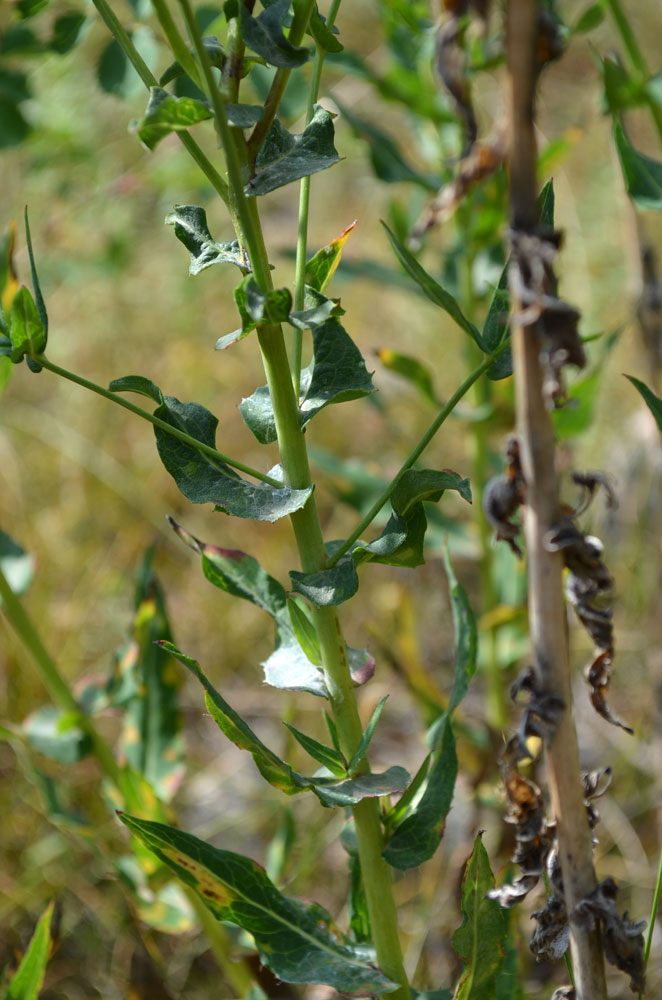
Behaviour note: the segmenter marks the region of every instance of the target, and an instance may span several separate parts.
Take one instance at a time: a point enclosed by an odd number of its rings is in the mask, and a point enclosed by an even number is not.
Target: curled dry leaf
[[[510,230],[511,258],[509,277],[512,290],[522,307],[517,319],[522,326],[532,326],[540,340],[544,377],[543,389],[550,408],[561,406],[566,394],[563,378],[563,368],[570,364],[580,369],[586,366],[586,357],[578,332],[579,312],[556,295],[557,285],[553,264],[562,240],[559,232],[538,227],[530,231]]]
[[[520,462],[519,444],[516,437],[511,437],[508,441],[506,449],[506,470],[502,475],[496,476],[489,480],[484,489],[482,503],[485,517],[496,532],[496,540],[505,540],[518,558],[522,558],[522,551],[516,540],[520,527],[511,521],[519,506],[524,503],[526,495],[526,486]]]
[[[592,931],[599,923],[606,958],[611,963],[630,976],[630,987],[633,992],[643,992],[645,987],[644,939],[643,932],[647,921],[635,923],[629,921],[627,911],[620,916],[616,907],[616,898],[619,890],[613,879],[608,878],[598,884],[595,890],[577,904],[572,914],[572,921]]]
[[[529,942],[529,946],[537,961],[547,961],[561,958],[568,948],[570,931],[567,916],[566,904],[561,896],[553,895],[548,898],[545,908],[533,912],[532,916],[536,921],[536,927]]]
[[[590,690],[590,700],[597,712],[607,721],[632,734],[632,729],[612,714],[607,703],[606,696],[610,680],[614,652],[612,592],[613,580],[602,558],[603,546],[599,539],[582,532],[571,515],[566,515],[548,534],[544,542],[550,551],[561,552],[568,571],[565,584],[566,596],[595,645],[594,658],[587,669],[586,675]],[[607,489],[608,502],[613,503],[614,496],[606,477],[596,473],[583,475],[575,474],[574,481],[590,494],[589,501],[599,483]],[[580,502],[581,510],[585,509],[586,501],[585,495]]]
[[[437,35],[435,66],[438,77],[454,99],[457,111],[465,126],[465,146],[463,157],[472,148],[477,136],[477,123],[471,102],[470,87],[467,71],[467,57],[462,43],[466,27],[465,15],[469,6],[468,0],[455,4],[451,17],[442,24]]]

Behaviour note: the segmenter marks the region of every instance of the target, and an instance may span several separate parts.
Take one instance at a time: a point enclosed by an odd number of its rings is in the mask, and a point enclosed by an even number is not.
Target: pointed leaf
[[[296,600],[288,597],[287,606],[291,624],[295,635],[299,644],[312,664],[316,666],[321,666],[321,652],[316,629],[305,610],[301,608]]]
[[[54,904],[50,903],[38,921],[34,932],[27,949],[18,967],[7,988],[6,1000],[37,1000],[43,981],[45,970],[49,955],[51,942],[50,928]]]
[[[263,195],[283,186],[331,166],[340,160],[334,145],[333,116],[320,105],[315,105],[314,116],[300,135],[292,135],[275,119],[257,158],[255,175],[246,185],[244,190],[248,196]]]
[[[137,375],[130,375],[113,380],[109,384],[109,390],[113,392],[119,392],[128,391],[137,393],[147,397],[158,405],[162,405],[164,398],[160,389],[153,381],[146,377]]]
[[[248,725],[231,707],[214,687],[202,670],[197,661],[185,655],[170,642],[162,642],[158,644],[179,660],[197,679],[205,690],[205,700],[210,713],[218,726],[228,739],[241,749],[249,751],[259,771],[270,784],[289,795],[303,791],[310,783],[295,771],[260,741]]]
[[[268,64],[282,68],[293,68],[303,65],[308,59],[310,54],[306,48],[293,46],[283,33],[283,24],[289,13],[291,0],[275,0],[257,17],[252,17],[243,3],[239,3],[239,18],[242,37],[247,47],[264,58]]]
[[[631,376],[625,375],[641,395],[653,416],[660,431],[662,431],[662,400],[644,383],[640,380]]]
[[[282,981],[298,983],[325,983],[345,994],[356,997],[380,995],[397,987],[345,941],[332,926],[328,915],[318,904],[306,905],[279,892],[259,865],[244,856],[221,850],[175,828],[120,814],[120,818],[128,828],[187,884],[194,888],[217,918],[231,921],[253,935],[261,960]]]
[[[478,637],[477,625],[475,615],[471,607],[467,593],[457,580],[450,559],[449,547],[445,545],[443,553],[444,563],[449,585],[455,640],[455,672],[453,686],[447,711],[449,716],[464,697],[468,689],[469,682],[476,670]]]
[[[446,714],[436,750],[425,781],[425,789],[419,801],[392,833],[382,853],[385,860],[392,866],[402,870],[417,867],[432,856],[437,849],[445,827],[445,818],[450,809],[458,770],[458,763],[455,745],[455,739],[451,726],[450,718]]]
[[[43,327],[44,344],[41,349],[42,353],[46,346],[48,330],[48,318],[46,308],[41,289],[36,268],[28,217],[28,210],[26,205],[24,216],[26,239],[31,271],[31,277],[37,311]]]
[[[340,754],[334,749],[328,747],[300,731],[285,721],[285,725],[305,751],[333,774],[343,779],[347,777],[347,770]]]
[[[337,53],[343,51],[344,47],[335,36],[336,29],[331,30],[327,27],[325,19],[320,14],[316,4],[310,19],[308,30],[313,37],[318,47],[323,51],[329,53]]]
[[[637,207],[643,210],[662,210],[662,163],[658,162],[635,150],[627,137],[620,121],[616,119],[613,130],[616,147],[622,168],[627,192]]]
[[[305,277],[305,283],[319,292],[324,292],[335,272],[340,261],[345,243],[357,224],[356,219],[336,238],[317,252],[306,264]]]
[[[453,946],[465,964],[465,968],[455,988],[454,1000],[494,1000],[496,985],[496,976],[503,962],[507,926],[502,909],[496,901],[485,897],[495,884],[486,851],[479,833],[474,843],[473,852],[467,863],[462,885],[462,901],[463,923],[453,936]]]
[[[452,295],[442,288],[423,268],[415,258],[383,222],[385,230],[393,248],[401,264],[431,301],[447,312],[460,328],[472,338],[481,350],[485,349],[479,332],[476,328],[464,315],[459,305]]]
[[[291,312],[286,320],[292,325],[303,331],[316,328],[332,317],[338,317],[344,314],[344,310],[340,306],[337,300],[328,298],[320,292],[310,286],[304,285],[304,310]]]
[[[253,484],[241,478],[226,464],[188,444],[159,427],[154,427],[157,447],[161,460],[183,494],[193,503],[213,502],[219,511],[235,516],[260,520],[274,521],[302,507],[312,492],[312,487],[302,490],[273,487],[265,483]],[[210,448],[214,448],[218,419],[198,403],[182,403],[174,397],[166,396],[154,412],[155,416]],[[144,393],[147,388],[150,394],[159,388],[147,380],[136,382],[139,377],[130,376],[132,390]],[[119,392],[126,387],[124,378],[110,385],[120,384]]]
[[[69,12],[58,16],[54,22],[52,34],[49,43],[49,48],[60,55],[64,55],[74,47],[78,40],[82,29],[87,19],[85,13]]]
[[[360,398],[374,392],[374,386],[359,350],[338,320],[333,317],[313,328],[313,361],[301,374],[301,422],[304,427],[320,410],[329,405]],[[260,443],[270,443],[277,438],[271,401],[266,387],[260,387],[247,399],[243,399],[239,407],[242,417]]]
[[[321,802],[328,806],[351,806],[368,797],[380,797],[388,794],[402,792],[409,784],[410,776],[404,768],[397,766],[389,767],[386,772],[379,774],[370,773],[332,784],[324,784],[315,781],[315,791]]]
[[[162,139],[173,132],[184,131],[199,122],[213,117],[211,109],[207,103],[188,97],[175,97],[161,87],[151,87],[148,105],[143,117],[139,123],[137,131],[139,138],[148,149],[153,150]]]
[[[402,820],[414,802],[425,781],[429,768],[432,757],[432,754],[427,754],[407,789],[386,814],[384,818],[385,825],[390,828],[396,827]]]
[[[175,235],[188,250],[190,255],[189,274],[194,276],[212,265],[220,263],[231,263],[243,270],[248,269],[248,262],[244,259],[237,240],[219,243],[214,240],[208,228],[205,210],[198,206],[176,205],[173,212],[166,217],[165,223],[174,226]]]
[[[359,765],[366,753],[375,731],[378,722],[385,704],[388,698],[388,694],[379,701],[372,714],[368,724],[362,736],[356,751],[350,761],[347,769],[351,777]]]
[[[359,583],[354,562],[350,555],[346,555],[333,568],[313,573],[304,573],[296,571],[290,571],[289,575],[292,583],[292,589],[302,594],[317,607],[338,605],[351,598],[357,592]]]

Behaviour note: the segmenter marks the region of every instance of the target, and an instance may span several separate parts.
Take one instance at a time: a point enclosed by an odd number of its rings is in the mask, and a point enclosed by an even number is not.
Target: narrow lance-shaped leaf
[[[315,105],[314,115],[301,135],[291,135],[276,118],[267,135],[256,161],[256,174],[243,188],[248,196],[264,195],[278,188],[327,168],[338,162],[340,158],[334,145],[333,115],[319,105]]]
[[[283,27],[290,10],[290,0],[276,0],[269,4],[263,12],[256,17],[252,17],[244,4],[239,2],[239,21],[243,40],[248,48],[262,56],[268,64],[282,68],[294,68],[300,66],[308,60],[310,54],[306,48],[293,46],[283,33]]]
[[[279,688],[304,691],[324,697],[328,696],[323,671],[311,662],[297,641],[290,619],[285,588],[265,571],[254,558],[241,551],[220,548],[200,541],[170,519],[171,525],[182,540],[201,556],[203,571],[208,580],[219,588],[253,603],[272,617],[276,626],[276,649],[263,665],[267,683]],[[365,652],[348,647],[347,651],[352,675],[356,683],[364,683],[374,670],[374,660]]]
[[[476,670],[478,637],[476,618],[466,592],[457,580],[450,559],[450,553],[447,544],[444,549],[444,563],[449,585],[455,640],[455,669],[453,686],[448,708],[449,714],[456,708],[467,692],[469,683]]]
[[[312,487],[296,491],[286,486],[279,488],[263,483],[253,484],[243,479],[225,463],[200,451],[159,427],[154,427],[159,457],[182,493],[193,503],[214,502],[217,510],[235,516],[260,520],[274,521],[302,507],[312,492]],[[193,402],[183,403],[174,397],[163,396],[160,389],[152,382],[139,376],[128,376],[110,383],[110,391],[136,391],[162,400],[153,413],[157,417],[210,448],[214,448],[218,421],[205,407]]]
[[[50,928],[54,904],[50,903],[40,918],[29,944],[16,972],[9,983],[5,996],[7,1000],[37,1000],[41,987],[49,954],[51,941]]]
[[[183,880],[195,890],[218,919],[229,920],[253,935],[261,960],[282,981],[297,983],[324,983],[351,997],[380,995],[397,987],[336,932],[326,911],[316,904],[306,905],[279,892],[259,865],[244,856],[215,848],[199,839],[172,827],[120,814],[120,818],[134,836],[138,838]]]
[[[344,779],[347,775],[347,768],[340,753],[334,749],[326,746],[318,741],[297,729],[285,721],[286,726],[299,744],[310,756],[333,774]]]
[[[348,765],[348,773],[353,774],[358,767],[366,753],[372,739],[381,714],[388,698],[386,694],[379,702],[375,708],[368,723],[357,748]]]
[[[472,854],[467,863],[462,885],[462,901],[463,923],[453,936],[453,946],[466,966],[455,988],[454,1000],[491,1000],[495,997],[496,977],[504,958],[507,926],[502,909],[496,901],[485,897],[495,883],[480,833],[476,838]]]
[[[343,230],[339,236],[323,247],[307,262],[305,272],[305,280],[306,284],[321,293],[325,291],[336,270],[341,258],[345,243],[357,224],[357,219]]]
[[[477,329],[465,316],[455,298],[427,273],[412,254],[398,239],[385,224],[383,224],[388,237],[395,252],[402,265],[429,299],[445,311],[465,333],[469,335],[481,349],[485,350],[480,333]]]
[[[220,243],[214,240],[208,228],[205,210],[198,206],[176,205],[173,212],[168,215],[165,220],[166,224],[173,225],[176,237],[186,247],[190,255],[189,274],[194,276],[214,264],[229,263],[236,265],[243,271],[248,270],[249,265],[242,253],[237,240]]]
[[[654,418],[660,431],[662,431],[662,400],[643,382],[635,377],[626,375],[629,380],[639,392]]]
[[[306,612],[295,599],[288,597],[287,606],[291,624],[296,638],[309,660],[316,666],[321,666],[321,652],[317,633],[314,625]]]

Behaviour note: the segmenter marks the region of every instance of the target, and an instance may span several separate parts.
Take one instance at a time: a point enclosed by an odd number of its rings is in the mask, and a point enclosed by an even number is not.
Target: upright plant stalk
[[[401,987],[391,995],[396,1000],[409,1000],[410,993],[400,944],[390,868],[381,855],[383,844],[379,804],[375,798],[365,798],[353,808],[359,855],[377,960],[382,971]],[[238,139],[228,124],[223,98],[215,82],[204,46],[188,0],[179,0],[214,111],[217,130],[226,156],[233,217],[240,243],[247,251],[256,281],[265,293],[273,286],[255,199],[245,196],[243,175],[248,166],[248,151],[242,139]],[[286,481],[292,488],[305,488],[311,484],[308,458],[281,325],[267,324],[258,327],[257,333],[272,404],[282,465]],[[349,760],[354,753],[363,732],[346,652],[346,646],[338,612],[334,607],[313,608],[313,617],[318,635],[327,685],[342,751]],[[302,569],[312,573],[326,566],[326,553],[316,503],[313,496],[305,506],[291,516]]]
[[[545,750],[552,809],[556,822],[565,898],[570,921],[572,958],[578,1000],[606,1000],[605,972],[599,931],[587,931],[572,922],[574,907],[597,886],[593,865],[591,835],[587,821],[579,764],[577,737],[573,719],[566,618],[562,587],[562,560],[559,553],[550,553],[543,542],[546,534],[559,519],[559,507],[553,430],[542,391],[542,377],[536,333],[516,319],[522,304],[514,300],[515,315],[512,333],[518,434],[527,493],[524,520],[527,555],[529,616],[536,670],[542,690],[560,693],[566,707]],[[536,146],[534,132],[534,106],[538,5],[534,0],[509,0],[507,11],[507,45],[511,92],[510,99],[511,126],[510,177],[511,226],[516,230],[531,231],[537,224]]]
[[[620,0],[604,0],[605,5],[611,14],[617,31],[630,60],[634,68],[644,82],[649,79],[650,72],[644,56],[627,16],[621,5]],[[660,138],[662,139],[662,109],[651,95],[646,94],[646,101]]]

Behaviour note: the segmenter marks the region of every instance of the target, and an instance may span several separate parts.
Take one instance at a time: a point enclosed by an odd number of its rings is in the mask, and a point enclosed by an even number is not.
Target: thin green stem
[[[644,952],[644,971],[647,967],[650,955],[655,924],[660,898],[662,891],[662,853],[661,851],[659,861],[656,882],[653,897]],[[639,993],[639,1000],[643,997],[643,991]]]
[[[147,89],[158,86],[158,81],[151,72],[134,45],[130,37],[106,0],[92,0],[95,6],[106,25],[141,78]],[[195,161],[223,201],[228,204],[228,188],[226,183],[198,144],[187,131],[177,133],[179,140]]]
[[[263,117],[256,125],[247,143],[249,162],[254,162],[275,117],[291,73],[291,68],[279,68],[275,75],[265,103]],[[300,45],[303,38],[315,5],[315,0],[300,0],[295,5],[294,15],[288,38],[289,42],[296,47]]]
[[[297,244],[296,251],[294,309],[298,311],[303,309],[304,305],[306,261],[311,177],[307,176],[301,179],[300,188]],[[307,104],[306,123],[310,122],[314,115],[314,109],[319,93],[325,53],[318,45],[313,70]],[[295,327],[292,343],[291,371],[295,397],[299,398],[302,361],[303,331]],[[328,13],[326,22],[328,30],[332,29],[342,0],[333,0]]]
[[[188,76],[199,86],[200,80],[196,63],[185,41],[176,25],[165,0],[151,0],[151,4],[174,56]]]
[[[160,429],[182,441],[194,449],[217,462],[222,463],[276,488],[282,488],[283,483],[252,468],[199,441],[195,438],[128,401],[116,394],[89,380],[53,363],[43,356],[39,356],[38,363],[44,368],[111,401],[154,425]]]
[[[238,17],[234,17],[229,20],[227,33],[225,59],[223,65],[221,81],[221,94],[226,101],[238,102],[242,63],[245,48],[239,27]]]
[[[0,606],[17,635],[31,656],[43,683],[55,704],[65,712],[75,714],[77,723],[91,740],[93,752],[105,776],[117,786],[120,786],[121,772],[110,748],[100,735],[89,717],[85,714],[75,698],[69,686],[43,644],[35,626],[17,597],[12,590],[0,567]]]
[[[643,83],[649,79],[650,73],[646,60],[633,31],[629,20],[619,0],[602,0],[611,14],[617,31],[630,60],[635,70],[641,76]],[[646,102],[661,140],[662,138],[662,109],[651,96],[646,93]]]
[[[449,399],[405,461],[398,471],[361,521],[357,527],[329,559],[327,564],[330,568],[335,565],[360,537],[369,526],[391,496],[403,476],[415,463],[431,441],[457,404],[480,377],[493,363],[495,357],[490,355],[485,358],[467,377]]]

